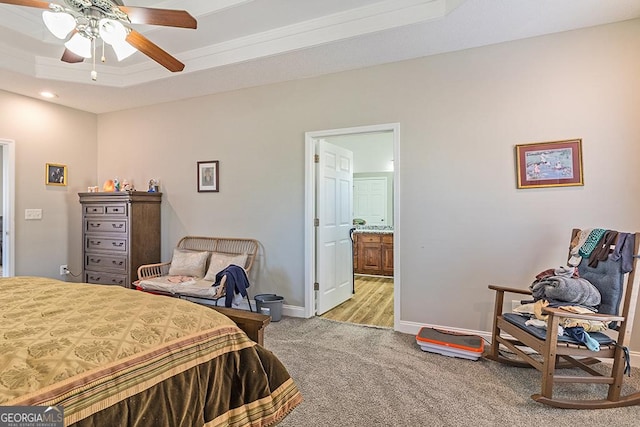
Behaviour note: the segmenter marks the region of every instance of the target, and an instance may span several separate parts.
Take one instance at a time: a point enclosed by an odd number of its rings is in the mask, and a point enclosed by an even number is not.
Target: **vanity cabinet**
[[[393,233],[354,233],[354,272],[358,274],[362,274],[386,276],[393,276]]]
[[[133,281],[137,280],[137,270],[140,265],[160,262],[161,249],[160,231],[161,193],[133,192],[106,192],[102,193],[79,193],[80,202],[82,207],[83,247],[83,282],[90,283],[121,286],[130,288]]]

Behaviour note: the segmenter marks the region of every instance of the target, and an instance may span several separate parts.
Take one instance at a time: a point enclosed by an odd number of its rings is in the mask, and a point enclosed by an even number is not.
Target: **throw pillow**
[[[247,253],[243,254],[235,255],[227,254],[216,252],[212,252],[210,260],[209,267],[206,274],[204,278],[206,280],[215,281],[216,275],[230,265],[234,264],[244,268],[247,258]]]
[[[188,276],[200,278],[204,275],[206,267],[206,263],[209,256],[208,252],[184,250],[182,249],[174,249],[173,257],[171,263],[168,275],[173,276]]]

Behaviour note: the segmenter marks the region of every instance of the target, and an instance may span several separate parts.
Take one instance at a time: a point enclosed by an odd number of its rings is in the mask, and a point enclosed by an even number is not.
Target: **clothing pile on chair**
[[[530,286],[534,299],[532,311],[536,318],[527,321],[527,325],[545,327],[548,316],[542,313],[543,307],[557,307],[575,313],[583,314],[596,312],[601,300],[601,295],[597,288],[587,280],[579,277],[577,267],[558,267],[560,268],[546,270],[537,275],[535,280]],[[560,335],[565,334],[584,344],[590,349],[595,351],[599,350],[599,344],[589,336],[588,332],[596,332],[608,329],[606,323],[599,321],[592,321],[570,318],[561,318],[559,330]]]
[[[621,260],[622,264],[622,272],[627,273],[631,271],[633,267],[633,253],[635,241],[635,235],[631,233],[625,233],[597,228],[581,230],[571,243],[571,257],[568,262],[568,266],[578,266],[581,262],[583,258],[588,258],[588,266],[596,268],[599,262],[609,259],[616,261]]]
[[[621,261],[621,269],[623,273],[631,271],[633,260],[634,235],[610,230],[598,229],[587,229],[581,231],[571,244],[571,256],[568,265],[546,270],[538,274],[530,287],[534,300],[516,310],[521,313],[527,313],[533,316],[526,324],[531,326],[546,327],[547,316],[542,311],[544,307],[556,307],[573,313],[586,314],[596,312],[600,309],[602,301],[601,291],[588,280],[580,277],[579,266],[586,264],[593,269],[597,269],[599,263],[606,260]],[[599,350],[599,343],[589,336],[589,332],[605,331],[609,327],[605,321],[589,321],[571,318],[561,318],[560,322],[559,335],[566,334],[595,352]]]

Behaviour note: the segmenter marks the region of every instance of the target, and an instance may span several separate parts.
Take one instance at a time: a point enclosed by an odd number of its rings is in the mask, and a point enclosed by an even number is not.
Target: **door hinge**
[[[314,156],[314,163],[319,163],[319,156],[320,155],[316,154]]]
[[[319,218],[315,218],[314,221],[314,226],[317,227],[319,226]]]
[[[316,282],[314,284],[314,291],[319,291],[319,284],[320,283]]]

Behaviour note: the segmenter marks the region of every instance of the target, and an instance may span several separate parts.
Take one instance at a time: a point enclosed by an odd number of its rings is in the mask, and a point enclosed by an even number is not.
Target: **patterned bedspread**
[[[63,405],[65,413],[65,425],[187,425],[191,426],[244,425],[268,426],[277,421],[300,403],[301,396],[286,370],[275,356],[249,339],[231,320],[211,309],[178,299],[152,295],[119,287],[63,282],[47,278],[19,277],[0,280],[0,405]]]

